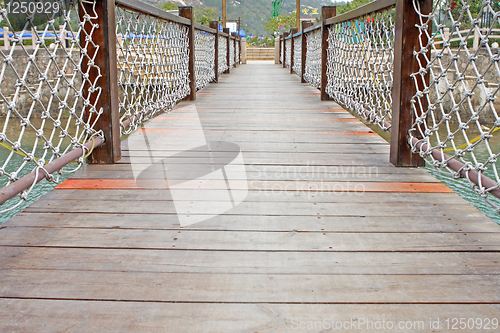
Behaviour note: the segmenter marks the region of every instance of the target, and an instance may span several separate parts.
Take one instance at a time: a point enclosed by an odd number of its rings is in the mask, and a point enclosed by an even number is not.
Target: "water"
[[[468,180],[463,178],[458,179],[454,179],[438,170],[430,164],[426,163],[425,170],[452,189],[455,192],[495,221],[500,224],[500,216],[493,207],[484,200],[473,191]],[[477,144],[474,149],[473,154],[479,163],[485,162],[490,156],[488,149],[490,149],[494,154],[500,152],[500,132],[495,132],[489,142],[489,148],[484,142]],[[473,140],[479,137],[480,133],[479,131],[473,131],[472,128],[466,132],[469,140]],[[457,146],[463,145],[466,142],[461,134],[457,134],[454,139]],[[492,166],[489,166],[484,174],[495,181],[495,174]],[[500,207],[500,200],[490,195],[488,198],[496,205]],[[447,133],[444,128],[438,132],[442,141],[445,138]],[[463,157],[468,161],[473,161],[473,156],[469,153]],[[454,153],[451,150],[448,154]]]
[[[28,196],[28,200],[24,202],[18,207],[8,212],[0,213],[0,224],[4,222],[28,206],[46,193],[52,190],[57,184],[48,181],[44,179],[34,187]],[[35,143],[36,136],[33,130],[28,130],[23,134],[22,138],[18,140],[20,128],[12,125],[20,123],[18,119],[11,119],[6,133],[7,137],[12,140],[17,140],[21,142],[21,146],[30,151]],[[23,162],[24,156],[18,154],[14,154],[6,167],[6,172],[12,172],[18,168]],[[44,136],[49,137],[53,127],[48,121],[43,127],[41,119],[32,119],[31,122],[36,128],[44,128]],[[0,165],[1,167],[12,151],[5,147],[0,145]],[[34,163],[28,163],[19,173],[18,178],[30,173],[34,167]],[[0,207],[0,211],[13,206],[19,202],[19,198],[13,198]],[[43,143],[40,139],[37,145],[38,148],[35,157],[40,158],[43,151],[42,147]],[[69,138],[63,138],[61,146],[61,151],[65,149],[70,143]],[[6,176],[0,177],[0,188],[2,188],[7,184],[8,180]],[[68,173],[64,173],[58,176],[61,183],[72,175]],[[71,163],[62,169],[65,170],[72,170],[78,165],[75,163]],[[68,133],[75,133],[77,127],[73,124],[69,124]],[[56,131],[53,142],[57,144],[60,139],[58,130]],[[0,119],[0,129],[2,128],[6,119]],[[58,173],[53,176],[57,177]],[[49,153],[48,157],[52,156]]]
[[[455,179],[437,169],[427,162],[424,169],[459,195],[486,215],[499,224],[500,224],[500,215],[493,207],[480,197],[471,188],[468,180],[463,178]],[[474,155],[480,163],[487,160],[489,156],[488,149],[485,144],[478,144],[474,150]],[[489,142],[492,153],[496,153],[500,152],[500,131],[496,131],[493,135]],[[380,129],[378,126],[367,123],[363,119],[359,119],[388,142],[390,141],[390,134]],[[457,146],[464,144],[466,140],[458,134],[454,139]],[[467,134],[470,140],[476,138],[480,133],[468,129]],[[442,127],[438,131],[441,141],[445,138],[447,134],[446,128]],[[490,167],[484,174],[495,181],[494,171]],[[500,207],[500,200],[490,195],[488,198]],[[467,160],[472,160],[470,154],[465,156]],[[453,153],[448,151],[448,154]]]

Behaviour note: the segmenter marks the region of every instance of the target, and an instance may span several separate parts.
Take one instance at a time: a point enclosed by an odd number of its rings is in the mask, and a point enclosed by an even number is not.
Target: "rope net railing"
[[[128,134],[132,132],[142,123],[159,113],[170,111],[177,102],[185,97],[190,93],[189,80],[189,51],[188,28],[180,24],[160,19],[153,16],[138,13],[121,7],[117,7],[116,14],[118,73],[120,120],[122,134]]]
[[[286,68],[290,69],[291,65],[292,52],[291,51],[291,37],[287,38],[289,39],[285,39],[285,64]]]
[[[199,90],[203,88],[215,79],[215,35],[205,32],[206,31],[195,30],[195,65],[196,89]]]
[[[229,57],[230,61],[229,68],[233,68],[235,65],[235,45],[234,40],[230,38],[229,49]]]
[[[302,63],[302,40],[301,36],[296,36],[298,37],[294,37],[293,42],[294,42],[293,63],[293,70],[299,77],[303,74],[301,73],[302,69],[301,70]]]
[[[101,93],[99,82],[101,75],[100,69],[94,64],[94,60],[101,50],[95,43],[94,33],[98,27],[95,3],[91,1],[38,1],[32,0],[27,2],[28,9],[33,9],[25,14],[15,12],[11,2],[3,2],[0,6],[1,23],[5,28],[2,35],[4,44],[0,49],[1,67],[0,76],[0,188],[4,189],[0,198],[0,213],[14,209],[30,198],[35,184],[43,178],[50,182],[57,183],[61,174],[75,171],[83,165],[85,156],[89,153],[88,142],[104,139],[102,133],[94,128],[103,110],[97,107]],[[75,163],[57,171],[50,167],[55,160],[68,153],[80,150]],[[15,182],[23,178],[27,185],[18,195],[8,200]]]
[[[218,36],[219,40],[218,41],[218,76],[219,76],[228,69],[229,69],[227,61],[227,37],[223,36]]]
[[[325,89],[328,95],[336,102],[370,122],[378,125],[384,130],[388,131],[391,125],[394,49],[394,9],[390,8],[380,12],[368,14],[349,21],[338,23],[328,27],[327,72],[327,84]]]
[[[240,42],[238,39],[235,44],[235,60],[236,64],[240,64]]]
[[[412,76],[417,91],[411,100],[411,107],[415,120],[409,132],[409,141],[413,152],[421,155],[430,164],[443,173],[455,179],[463,177],[468,180],[472,189],[498,211],[500,211],[500,201],[493,199],[493,196],[500,197],[500,179],[497,161],[500,154],[500,117],[500,75],[498,39],[494,37],[500,27],[500,5],[496,2],[485,0],[481,2],[469,0],[455,2],[435,1],[431,13],[423,13],[417,1],[413,7],[419,18],[417,26],[419,47],[414,52],[419,68]]]
[[[321,43],[321,29],[316,29],[306,34],[306,56],[305,67],[303,76],[305,81],[314,87],[319,88],[321,84],[321,52],[322,48]]]
[[[45,184],[42,191],[33,191],[36,184],[44,178],[53,183],[57,183],[61,174],[74,172],[85,163],[85,158],[90,156],[92,163],[115,163],[120,157],[120,136],[129,134],[157,114],[170,111],[177,102],[185,98],[194,100],[197,91],[216,79],[215,67],[219,67],[219,74],[228,69],[227,59],[229,51],[232,66],[239,62],[240,40],[232,38],[230,51],[226,46],[227,37],[218,35],[216,30],[196,24],[186,17],[192,14],[192,7],[184,7],[181,16],[170,14],[145,3],[133,0],[117,0],[113,2],[82,0],[71,1],[59,0],[27,0],[27,7],[31,12],[13,15],[9,0],[0,4],[1,25],[0,36],[0,55],[2,59],[0,75],[0,207],[0,213],[16,210],[23,203],[50,190]],[[216,36],[219,36],[218,60],[215,57]],[[97,15],[110,9],[115,16]]]
[[[280,63],[283,64],[284,62],[284,48],[285,42],[286,41],[282,40],[280,42]]]

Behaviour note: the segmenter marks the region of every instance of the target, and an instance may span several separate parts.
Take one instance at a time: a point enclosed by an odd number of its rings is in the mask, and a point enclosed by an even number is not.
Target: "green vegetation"
[[[266,34],[270,37],[265,28],[266,23],[273,13],[272,0],[227,0],[227,20],[233,22],[241,18],[241,27],[247,34],[251,33],[257,35]],[[201,0],[199,3],[192,0],[184,0],[185,4],[193,6],[196,10],[205,7],[214,9],[216,13],[214,19],[219,20],[222,16],[222,0]],[[321,6],[331,4],[325,0],[301,0],[302,8],[315,8],[320,12]],[[281,11],[281,15],[289,15],[293,13],[295,9],[295,1],[285,1]],[[161,8],[166,4],[160,0],[142,0]],[[176,5],[181,5],[175,0],[170,0],[171,4]]]
[[[333,5],[337,6],[336,13],[338,15],[345,13],[367,4],[373,1],[374,0],[353,0],[349,2],[344,2],[346,1],[332,3],[332,6]]]
[[[261,39],[260,40],[258,36],[255,36],[255,37],[247,39],[247,43],[251,45],[262,47],[272,47],[275,45],[275,41],[274,38],[269,38]]]
[[[218,13],[215,9],[207,7],[203,7],[201,8],[194,8],[195,22],[201,23],[201,24],[209,26],[209,22],[212,21],[216,21],[218,18]]]
[[[273,18],[270,18],[265,24],[265,28],[268,33],[272,36],[273,34],[277,32],[281,29],[284,29],[284,31],[288,31],[292,28],[294,28],[296,24],[295,19],[296,21],[295,13],[290,13],[292,14],[283,14]]]
[[[169,1],[169,2],[164,3],[161,7],[161,9],[162,9],[166,11],[174,10],[178,10],[178,6]]]

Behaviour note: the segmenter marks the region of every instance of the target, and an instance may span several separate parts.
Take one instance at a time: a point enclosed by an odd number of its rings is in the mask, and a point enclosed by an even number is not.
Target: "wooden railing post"
[[[302,32],[301,36],[302,42],[301,53],[302,51],[301,58],[301,83],[306,83],[305,79],[304,78],[306,59],[307,47],[307,40],[304,31],[306,29],[312,25],[312,21],[302,21]]]
[[[327,78],[327,56],[328,40],[327,42],[328,36],[328,29],[325,23],[326,20],[335,16],[336,16],[336,6],[322,6],[322,22],[321,31],[322,35],[321,46],[322,51],[321,58],[321,100],[325,101],[330,99],[326,92]]]
[[[394,46],[394,56],[393,89],[392,95],[393,103],[392,112],[390,162],[396,166],[421,166],[425,164],[424,160],[417,154],[413,154],[407,140],[408,135],[408,131],[411,127],[414,119],[411,104],[411,99],[416,94],[416,89],[414,79],[409,75],[419,71],[419,64],[413,53],[419,46],[419,32],[415,25],[420,24],[419,15],[414,9],[413,0],[397,0],[396,5],[396,12]],[[420,0],[420,10],[423,15],[429,14],[432,10],[432,0]],[[423,41],[425,46],[428,41]],[[420,81],[420,75],[416,77]]]
[[[189,63],[188,67],[189,71],[189,83],[191,91],[189,95],[184,98],[184,100],[192,101],[196,101],[196,88],[195,65],[195,40],[194,18],[193,7],[189,6],[183,6],[179,8],[179,16],[183,17],[190,20],[190,24],[188,27],[189,59]]]
[[[240,60],[241,64],[246,64],[247,57],[246,46],[246,37],[243,37],[239,40],[241,41],[240,48]]]
[[[219,36],[218,21],[210,21],[209,23],[209,27],[216,30],[215,39],[215,57],[214,62],[215,60],[214,68],[215,74],[215,78],[213,82],[217,83],[218,81],[218,50]]]
[[[226,42],[227,42],[226,49],[226,61],[228,69],[223,73],[227,74],[230,74],[230,69],[231,71],[230,64],[230,42],[231,40],[230,35],[229,28],[223,28],[223,32],[227,34],[228,36]]]
[[[2,47],[6,50],[10,49],[10,43],[9,32],[9,28],[7,27],[3,27],[3,33],[4,47]]]
[[[83,93],[85,98],[89,98],[89,103],[94,104],[97,98],[96,109],[103,111],[94,127],[95,130],[102,130],[106,141],[94,150],[88,159],[88,163],[113,164],[121,158],[120,124],[119,113],[117,64],[115,10],[115,0],[101,0],[94,3],[80,2],[79,12],[81,22],[86,22],[80,36],[80,44],[87,47],[85,51],[89,58],[84,57],[81,67],[83,74],[89,69],[90,58],[94,64],[88,72],[89,76],[88,80],[84,85]],[[98,24],[99,28],[92,31],[92,26],[84,18],[85,13],[97,14],[97,18],[91,23]],[[95,117],[95,113],[89,113],[89,106],[85,106],[86,119]],[[96,82],[101,91],[94,91],[88,82]],[[98,50],[92,43],[86,42],[86,38],[90,33],[94,44],[99,46]]]
[[[296,28],[292,28],[290,34],[291,32],[291,51],[290,68],[290,74],[293,74],[294,56],[294,51],[295,53],[294,46],[294,40],[293,35],[297,33],[298,31],[298,29]]]
[[[283,35],[283,49],[282,47],[283,55],[283,68],[286,68],[286,37],[290,36],[289,35],[289,32],[285,32]]]

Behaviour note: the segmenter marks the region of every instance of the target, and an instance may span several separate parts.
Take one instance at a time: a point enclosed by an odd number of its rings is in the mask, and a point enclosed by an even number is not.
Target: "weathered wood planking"
[[[401,233],[413,232],[417,233],[474,232],[500,232],[497,224],[490,220],[485,220],[484,216],[470,217],[466,219],[449,218],[445,216],[408,216],[403,219],[399,216],[320,216],[276,216],[254,215],[222,215],[185,227],[180,227],[177,216],[170,214],[150,214],[136,213],[131,214],[109,213],[104,220],[101,213],[31,213],[23,212],[12,218],[9,224],[17,227],[66,228],[126,229],[183,230],[228,230],[228,225],[232,231],[285,231],[308,232],[313,231],[320,232],[343,232],[370,233],[374,232]],[[131,200],[126,197],[122,200]]]
[[[268,252],[264,258],[261,251],[219,251],[213,250],[169,251],[168,255],[162,250],[142,250],[140,258],[132,251],[124,249],[62,248],[36,247],[1,247],[0,252],[0,263],[2,268],[17,269],[49,269],[53,270],[64,269],[98,271],[192,273],[271,274],[341,275],[356,274],[406,274],[426,275],[431,274],[464,275],[500,274],[500,264],[497,253],[459,252],[299,252],[295,251],[277,252]],[[11,257],[17,258],[14,262]]]
[[[429,332],[429,319],[441,318],[440,329],[445,332],[444,318],[459,318],[465,313],[474,318],[492,318],[498,315],[500,306],[489,304],[437,304],[323,304],[271,304],[267,303],[255,304],[193,303],[162,303],[98,301],[2,299],[0,303],[0,307],[10,310],[0,312],[0,321],[5,323],[5,329],[10,332],[32,332],[32,327],[38,327],[37,332],[140,332],[163,333],[167,331],[176,332],[305,332],[313,332],[321,330],[303,330],[297,329],[301,323],[305,325],[326,319],[337,321],[362,318],[367,319],[383,318],[387,321],[423,322],[425,328],[412,330],[412,332]],[[367,328],[366,324],[356,328],[356,332],[372,333],[373,329]],[[393,330],[392,332],[408,332],[408,330]],[[85,320],[80,319],[85,314]]]
[[[320,329],[297,330],[298,322],[368,318],[372,320],[423,321],[425,327],[411,331],[429,332],[431,318],[441,318],[440,329],[445,331],[444,318],[500,318],[500,227],[421,169],[392,167],[388,162],[388,144],[333,102],[320,102],[316,90],[298,82],[298,78],[272,64],[258,63],[241,66],[205,89],[196,102],[183,102],[171,113],[149,123],[150,131],[190,132],[191,113],[197,109],[207,141],[228,141],[240,145],[247,171],[234,173],[235,194],[250,188],[245,201],[225,213],[185,227],[179,226],[178,210],[169,190],[134,187],[130,156],[161,159],[180,152],[173,147],[180,139],[158,144],[146,152],[129,149],[130,144],[141,140],[141,131],[130,136],[123,144],[123,157],[118,165],[90,165],[3,225],[0,231],[0,326],[9,332],[261,332],[320,331]],[[216,186],[203,190],[185,187],[181,201],[200,199],[198,210],[189,214],[202,215],[225,198],[225,188]],[[186,171],[203,164],[203,151],[194,149],[175,162],[187,163]],[[355,191],[356,184],[365,186],[363,192]],[[355,331],[374,332],[366,326]],[[209,200],[202,192],[211,191]]]

